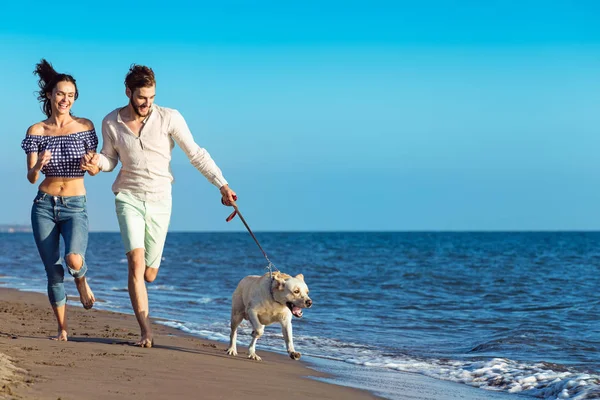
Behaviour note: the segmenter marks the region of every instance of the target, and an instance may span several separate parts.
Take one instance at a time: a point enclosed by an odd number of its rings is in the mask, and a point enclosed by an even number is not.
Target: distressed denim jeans
[[[64,288],[64,275],[63,260],[60,254],[60,236],[62,236],[65,244],[65,257],[70,254],[76,254],[82,256],[83,264],[80,270],[76,270],[67,265],[69,273],[75,278],[81,278],[87,273],[87,267],[85,257],[88,241],[88,217],[86,207],[86,196],[53,196],[40,191],[34,199],[31,214],[32,230],[38,250],[46,271],[48,282],[48,296],[51,304],[58,307],[64,305],[67,299]]]

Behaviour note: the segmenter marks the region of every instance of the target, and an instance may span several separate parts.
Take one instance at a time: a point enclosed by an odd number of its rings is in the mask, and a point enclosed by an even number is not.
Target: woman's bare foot
[[[135,343],[134,345],[140,347],[149,348],[153,347],[154,343],[154,341],[152,336],[151,334],[149,335],[142,335],[142,336],[141,340]]]
[[[75,283],[78,291],[80,295],[80,299],[85,309],[91,309],[95,301],[94,295],[88,284],[85,276],[83,277],[75,279]]]
[[[57,336],[50,339],[57,341],[68,341],[68,335],[66,330],[60,330]]]

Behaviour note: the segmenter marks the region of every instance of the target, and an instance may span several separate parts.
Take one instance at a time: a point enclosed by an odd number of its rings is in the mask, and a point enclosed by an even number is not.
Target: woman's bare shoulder
[[[92,121],[88,119],[79,117],[75,119],[77,120],[77,122],[81,125],[83,129],[88,130],[92,130],[94,129],[94,125]]]
[[[27,135],[36,136],[43,136],[45,132],[45,126],[44,122],[38,122],[38,123],[31,125],[27,130]]]

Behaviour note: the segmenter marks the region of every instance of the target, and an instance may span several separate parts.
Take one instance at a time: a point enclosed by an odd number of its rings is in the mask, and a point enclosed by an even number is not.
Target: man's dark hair
[[[132,64],[125,78],[125,83],[126,87],[130,89],[132,93],[138,88],[154,86],[156,84],[155,77],[153,70],[149,67],[135,64]]]

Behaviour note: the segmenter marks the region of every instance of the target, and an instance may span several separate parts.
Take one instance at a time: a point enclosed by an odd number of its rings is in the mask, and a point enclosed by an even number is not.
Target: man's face
[[[141,117],[145,117],[149,115],[155,96],[155,85],[149,87],[144,87],[136,89],[132,92],[127,88],[127,94],[130,99],[130,103],[134,111],[137,115]]]

